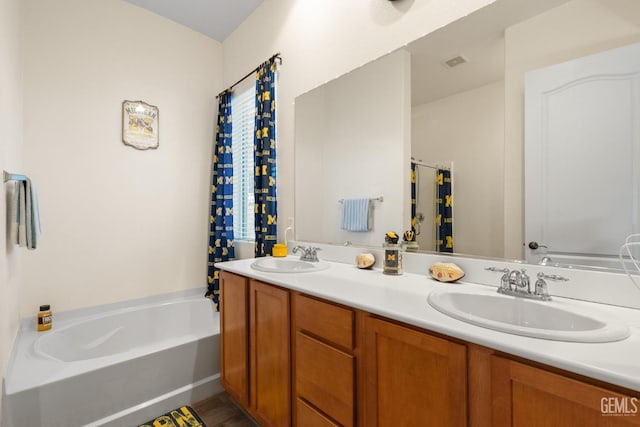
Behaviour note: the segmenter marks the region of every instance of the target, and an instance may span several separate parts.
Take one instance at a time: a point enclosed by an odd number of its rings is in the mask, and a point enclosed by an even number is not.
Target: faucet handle
[[[545,279],[555,281],[569,281],[569,279],[565,277],[557,275],[548,275],[540,271],[537,275],[538,279]]]
[[[545,279],[556,281],[568,281],[569,279],[562,276],[556,275],[548,275],[540,271],[537,275],[538,280],[536,281],[534,294],[544,301],[550,301],[551,297],[548,293],[548,288]]]
[[[547,285],[544,279],[540,275],[541,273],[538,274],[538,279],[535,284],[535,286],[534,295],[539,296],[541,300],[545,301],[549,301],[552,299],[551,298],[548,293]]]
[[[501,290],[506,291],[511,291],[511,285],[509,279],[510,270],[507,268],[502,268],[502,269],[495,267],[491,266],[493,267],[488,267],[484,269],[487,271],[495,272],[499,273],[503,273],[500,280],[500,284],[499,291]]]
[[[484,269],[487,271],[504,273],[509,273],[509,269],[507,268],[502,268],[502,269],[495,267],[491,266],[493,267],[488,267]]]
[[[310,247],[309,250],[310,250],[310,254],[311,260],[315,262],[319,261],[317,254],[317,251],[323,250],[321,248],[317,247]]]

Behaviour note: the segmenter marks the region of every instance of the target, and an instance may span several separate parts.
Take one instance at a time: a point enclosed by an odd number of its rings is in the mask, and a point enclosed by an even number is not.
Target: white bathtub
[[[134,426],[176,407],[198,401],[221,391],[219,380],[219,318],[210,301],[203,297],[204,290],[198,289],[184,292],[54,315],[53,329],[46,332],[36,332],[34,319],[24,320],[19,332],[3,382],[3,427]]]

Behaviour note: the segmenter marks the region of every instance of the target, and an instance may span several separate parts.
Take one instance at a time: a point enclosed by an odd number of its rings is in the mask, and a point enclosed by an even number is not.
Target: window
[[[235,89],[232,95],[232,141],[234,177],[233,190],[234,222],[234,240],[255,241],[254,212],[254,146],[255,104],[255,88],[253,79],[248,79],[251,84],[247,84]]]

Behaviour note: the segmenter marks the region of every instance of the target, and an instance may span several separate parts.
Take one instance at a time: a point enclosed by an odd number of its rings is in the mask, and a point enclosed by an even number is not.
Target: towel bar
[[[384,197],[382,196],[380,196],[375,198],[371,198],[368,200],[373,201],[377,201],[382,202],[384,201]],[[343,203],[344,199],[339,199],[338,201],[339,203]]]
[[[28,178],[24,175],[8,173],[7,171],[3,171],[3,176],[4,182],[11,181],[9,180],[18,181],[26,181]]]

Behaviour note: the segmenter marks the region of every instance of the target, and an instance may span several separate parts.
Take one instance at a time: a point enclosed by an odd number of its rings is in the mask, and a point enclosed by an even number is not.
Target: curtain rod
[[[252,70],[243,77],[230,86],[222,92],[216,96],[216,100],[220,95],[226,91],[230,91],[237,85],[249,77],[253,74],[258,70],[259,66]],[[275,58],[275,59],[279,60],[279,64],[282,65],[282,59],[279,52],[270,57],[267,61],[268,61]]]
[[[417,160],[413,157],[411,157],[411,161],[417,166],[420,166],[429,168],[434,169],[438,169],[450,171],[450,168],[446,166],[432,165],[426,163],[421,160]]]

